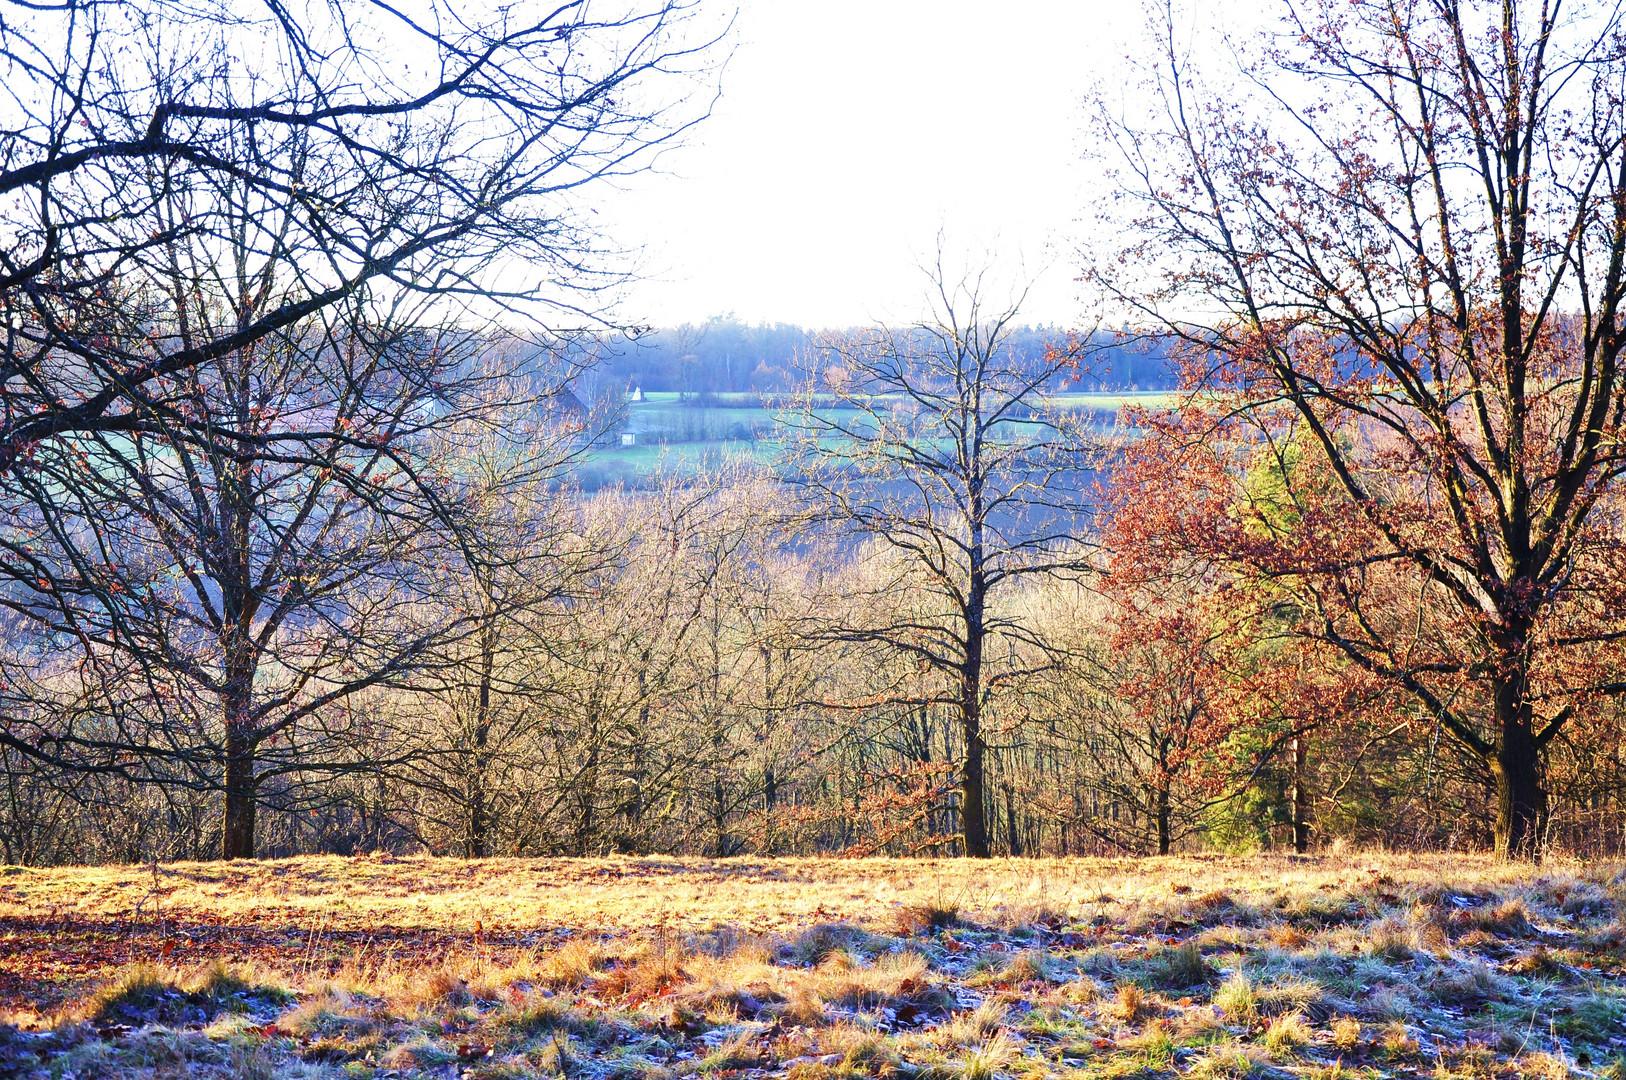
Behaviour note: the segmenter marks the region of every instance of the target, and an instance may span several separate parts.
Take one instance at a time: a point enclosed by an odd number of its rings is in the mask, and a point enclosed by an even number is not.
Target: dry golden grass
[[[1332,1042],[1343,1054],[1352,1052],[1360,1045],[1362,1034],[1362,1026],[1358,1020],[1348,1016],[1337,1018],[1331,1025]]]
[[[0,1074],[17,1061],[44,1077],[220,1076],[289,1080],[408,1077],[673,1080],[771,1076],[797,1080],[1114,1080],[1132,1077],[1335,1079],[1624,1076],[1626,1049],[1626,877],[1614,866],[1505,867],[1467,857],[1286,857],[1107,860],[884,861],[607,859],[561,860],[306,859],[247,864],[21,871],[0,876],[0,976],[10,977],[12,1019],[34,1035],[0,1025]]]
[[[1463,882],[1482,892],[1520,883],[1531,871],[1474,855],[1310,857],[1264,855],[1248,857],[1184,856],[1138,859],[995,859],[991,860],[606,858],[600,859],[458,859],[324,856],[254,862],[162,864],[155,875],[147,866],[7,870],[0,880],[0,918],[55,914],[60,917],[127,918],[134,914],[277,924],[318,932],[389,927],[491,933],[513,928],[623,931],[661,925],[691,931],[726,926],[745,932],[779,934],[820,923],[847,922],[886,932],[911,913],[924,921],[959,918],[989,926],[1044,915],[1113,909],[1139,920],[1207,906],[1209,895],[1224,894],[1233,903],[1270,906],[1277,895],[1308,896],[1322,889],[1369,889],[1379,877],[1389,892],[1437,893],[1442,881]],[[1472,919],[1505,925],[1518,911],[1495,909]]]

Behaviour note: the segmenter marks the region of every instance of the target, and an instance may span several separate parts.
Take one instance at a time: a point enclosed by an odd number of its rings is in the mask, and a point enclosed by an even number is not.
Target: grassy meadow
[[[0,1075],[52,1077],[562,1077],[598,1080],[705,1078],[1051,1080],[1121,1077],[1542,1077],[1626,1076],[1626,871],[1616,865],[1505,867],[1476,857],[1369,856],[970,861],[632,858],[474,861],[379,857],[0,871]]]
[[[634,488],[658,471],[689,476],[728,460],[743,460],[770,467],[777,456],[781,414],[756,393],[720,393],[711,396],[705,404],[685,403],[676,392],[649,392],[641,402],[628,402],[624,430],[635,436],[632,446],[620,446],[619,433],[593,452],[580,468],[582,478],[593,488],[621,484]],[[1054,408],[1090,415],[1093,423],[1105,430],[1115,423],[1120,411],[1128,406],[1161,407],[1173,402],[1174,394],[1163,392],[1065,394],[1049,399]]]

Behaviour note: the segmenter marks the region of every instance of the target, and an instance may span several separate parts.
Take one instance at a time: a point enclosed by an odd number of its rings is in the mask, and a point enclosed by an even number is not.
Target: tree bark
[[[227,731],[226,743],[224,809],[222,829],[222,857],[227,860],[255,857],[256,804],[254,770],[254,744],[252,738],[238,725],[230,724]]]
[[[1172,809],[1169,788],[1166,782],[1157,787],[1155,799],[1156,834],[1157,842],[1157,855],[1164,856],[1170,854],[1172,845]]]
[[[594,843],[594,833],[597,826],[596,817],[596,801],[598,786],[597,774],[600,764],[599,746],[596,741],[590,747],[587,758],[578,783],[578,803],[580,813],[577,824],[574,846],[576,856],[587,856]],[[595,720],[590,726],[595,729],[599,726]]]
[[[1515,663],[1506,668],[1508,675],[1496,688],[1496,705],[1501,737],[1487,762],[1496,786],[1495,858],[1499,861],[1541,862],[1548,814],[1548,803],[1542,755],[1533,731],[1533,716],[1526,691],[1527,681],[1522,667]]]
[[[491,807],[487,781],[490,768],[489,744],[492,712],[492,694],[498,631],[495,613],[488,608],[480,632],[480,653],[475,714],[468,730],[468,762],[465,789],[466,834],[464,841],[464,853],[466,858],[485,858],[491,855]]]
[[[967,487],[969,541],[967,552],[969,577],[964,611],[965,631],[963,665],[961,669],[960,704],[966,755],[961,787],[962,835],[966,856],[987,859],[991,854],[987,828],[984,754],[985,748],[981,728],[981,710],[983,695],[983,651],[986,634],[985,619],[987,588],[984,546],[984,511],[980,476],[974,463]]]
[[[1309,814],[1309,796],[1307,778],[1307,740],[1300,734],[1292,739],[1293,763],[1292,811],[1293,844],[1295,853],[1304,854],[1308,852],[1310,831]]]
[[[960,699],[959,706],[965,743],[965,758],[961,776],[961,828],[965,854],[974,858],[988,858],[990,853],[987,825],[985,786],[985,746],[981,730],[983,622],[983,594],[978,569],[974,566],[968,605],[964,661],[961,671]],[[973,564],[980,553],[974,544]]]
[[[769,755],[764,764],[763,779],[764,825],[763,849],[768,854],[772,854],[775,848],[774,817],[778,802],[778,776],[773,763],[771,734],[772,718],[777,715],[773,678],[772,650],[765,646],[760,649],[763,665],[764,695],[765,711],[768,721],[762,733],[762,741],[769,749]]]
[[[221,641],[224,658],[224,677],[220,691],[225,736],[224,785],[221,856],[225,860],[255,857],[256,806],[257,801],[255,763],[258,738],[253,710],[253,685],[257,659],[247,633],[248,616],[242,600],[227,594],[227,613],[231,617]]]
[[[963,725],[966,742],[964,766],[961,773],[961,815],[962,837],[966,855],[975,858],[988,858],[990,854],[986,825],[984,747],[977,707],[973,704],[963,713]]]
[[[1010,783],[1005,783],[1003,793],[1004,797],[1007,834],[1007,851],[1010,856],[1021,856],[1023,852],[1021,837],[1018,829],[1014,793]]]

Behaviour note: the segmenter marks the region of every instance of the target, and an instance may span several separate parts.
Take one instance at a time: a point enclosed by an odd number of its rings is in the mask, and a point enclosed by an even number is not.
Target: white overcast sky
[[[1143,9],[1136,0],[740,0],[734,47],[715,112],[680,150],[662,159],[662,175],[646,177],[603,207],[617,241],[643,248],[642,279],[631,289],[623,316],[668,325],[732,312],[744,320],[835,326],[918,315],[924,290],[917,263],[933,251],[940,230],[951,253],[994,251],[1008,273],[1037,279],[1023,312],[1027,322],[1069,324],[1077,317],[1074,242],[1089,196],[1080,159],[1087,138],[1082,100],[1097,77],[1109,77],[1138,31]]]

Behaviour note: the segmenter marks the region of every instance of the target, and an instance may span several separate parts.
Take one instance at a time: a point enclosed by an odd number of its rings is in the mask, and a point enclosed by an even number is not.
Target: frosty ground
[[[1503,867],[1473,856],[1220,857],[1127,860],[514,859],[312,858],[259,862],[0,871],[0,1074],[57,1077],[567,1077],[573,1080],[677,1080],[682,1077],[905,1078],[968,1080],[1118,1077],[1626,1077],[1626,868],[1604,864]]]

